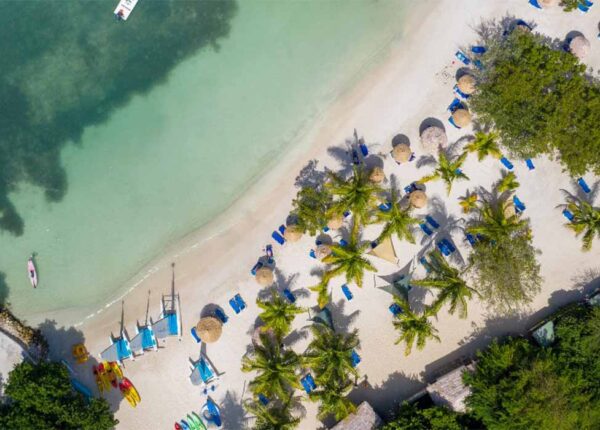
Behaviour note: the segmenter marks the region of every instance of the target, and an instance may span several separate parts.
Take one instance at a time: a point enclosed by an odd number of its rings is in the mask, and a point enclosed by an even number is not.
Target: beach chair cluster
[[[590,11],[589,10],[594,4],[592,1],[588,0],[580,0],[578,4],[577,8],[580,12],[580,13],[584,14]]]
[[[444,238],[437,243],[437,247],[442,254],[447,257],[449,256],[456,251],[456,249],[450,240]]]
[[[283,224],[281,225],[280,225],[278,229],[273,231],[271,236],[279,245],[283,245],[285,244],[285,240],[283,236],[285,232],[286,228]]]
[[[461,109],[467,109],[466,105],[464,105],[462,101],[457,98],[454,98],[450,105],[447,108],[448,112],[451,114],[447,121],[454,127],[458,129],[462,128],[461,127],[457,125],[452,116],[452,115],[456,110]]]
[[[477,69],[483,69],[483,65],[480,60],[477,56],[483,54],[488,50],[483,46],[472,46],[470,49],[473,58],[470,58],[467,54],[460,50],[455,53],[455,57],[466,66],[474,65]]]
[[[228,302],[231,308],[232,308],[236,315],[245,310],[247,306],[246,303],[239,293],[232,297]],[[214,311],[214,316],[218,319],[224,324],[225,324],[229,321],[229,317],[221,307],[217,306]],[[196,330],[196,327],[192,327],[190,330],[192,336],[197,343],[201,343],[202,341]]]
[[[432,228],[433,230],[437,230],[440,226],[434,218],[429,215],[425,216],[425,221],[419,224],[420,229],[422,230],[425,235],[430,236],[433,234]]]

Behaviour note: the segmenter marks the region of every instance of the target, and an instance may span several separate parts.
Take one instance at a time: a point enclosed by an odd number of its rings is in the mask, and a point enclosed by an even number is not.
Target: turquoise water
[[[165,81],[111,111],[103,121],[85,128],[79,143],[65,145],[60,153],[68,184],[63,197],[57,202],[49,202],[41,188],[22,184],[9,196],[24,222],[24,233],[18,237],[0,232],[0,271],[4,271],[9,289],[8,299],[18,315],[37,319],[42,313],[78,307],[82,316],[110,299],[120,287],[169,244],[198,228],[221,212],[251,185],[278,155],[309,125],[316,115],[370,60],[373,54],[400,32],[408,1],[257,1],[245,0],[240,2],[228,36],[219,41],[220,50],[204,48],[175,66]],[[26,260],[31,251],[36,251],[41,285],[36,291],[30,287],[26,274]],[[137,9],[145,6],[142,0],[125,25],[144,17]]]

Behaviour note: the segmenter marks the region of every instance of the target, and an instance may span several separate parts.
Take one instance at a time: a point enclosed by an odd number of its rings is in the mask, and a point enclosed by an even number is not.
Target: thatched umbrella
[[[322,260],[326,257],[332,253],[331,247],[330,246],[325,244],[322,244],[317,247],[315,255],[316,255],[317,259]]]
[[[545,9],[553,7],[559,4],[559,0],[538,0],[538,4],[543,8]]]
[[[261,268],[257,270],[255,277],[258,284],[265,287],[271,285],[274,281],[274,277],[272,269],[271,269],[267,267],[261,267]]]
[[[378,184],[384,181],[385,179],[385,174],[382,168],[375,166],[371,171],[369,176],[369,180],[374,183]]]
[[[590,43],[583,35],[578,35],[572,39],[569,43],[569,49],[571,53],[580,59],[582,59],[588,55],[590,48]]]
[[[392,151],[392,156],[394,160],[398,163],[403,163],[409,161],[412,154],[410,147],[406,144],[402,143],[395,146]]]
[[[469,74],[465,74],[459,78],[457,82],[458,89],[463,93],[467,95],[468,95],[472,94],[475,90],[475,86],[476,82],[474,77]]]
[[[426,152],[430,154],[437,154],[440,147],[444,148],[447,144],[447,137],[445,131],[440,127],[434,126],[430,126],[424,130],[420,137],[421,137],[421,143]]]
[[[220,337],[222,333],[222,324],[220,320],[215,317],[210,316],[202,318],[196,325],[196,330],[197,334],[203,342],[208,343],[212,343],[217,341]]]
[[[471,122],[471,115],[469,111],[461,108],[456,110],[452,113],[452,117],[454,121],[455,124],[459,127],[464,127],[468,126]]]
[[[340,215],[336,215],[328,221],[327,226],[328,228],[332,230],[336,230],[342,227],[344,218]]]
[[[299,226],[295,225],[289,225],[291,226],[287,226],[284,235],[285,240],[290,242],[293,243],[299,241],[303,234],[303,233]]]
[[[511,201],[506,203],[503,209],[503,213],[505,218],[509,218],[515,215],[516,215],[516,210],[513,202]]]
[[[427,197],[424,191],[420,190],[416,190],[412,192],[411,192],[409,196],[409,200],[411,205],[416,208],[423,208],[427,203]]]

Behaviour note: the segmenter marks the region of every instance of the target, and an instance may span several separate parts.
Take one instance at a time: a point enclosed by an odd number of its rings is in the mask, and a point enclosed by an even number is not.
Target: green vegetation
[[[488,155],[496,158],[501,158],[502,155],[498,143],[498,134],[495,132],[486,133],[482,132],[475,132],[475,139],[465,146],[465,151],[469,153],[476,153],[479,161],[483,161]]]
[[[386,211],[377,210],[374,222],[384,224],[384,228],[376,241],[379,242],[394,235],[400,240],[405,240],[414,244],[415,242],[411,227],[420,223],[418,219],[411,217],[411,208],[409,205],[405,207],[401,204],[397,191],[392,188],[390,199],[390,209]]]
[[[256,418],[252,430],[293,430],[299,425],[300,419],[291,415],[291,403],[294,397],[290,396],[286,402],[282,402],[277,400],[271,401],[266,405],[257,400],[252,400],[244,402],[244,408]]]
[[[470,179],[460,170],[467,156],[467,152],[462,154],[453,160],[446,155],[442,150],[439,153],[438,165],[433,173],[425,176],[419,180],[420,183],[424,183],[441,179],[446,183],[447,193],[450,194],[452,185],[455,180],[466,180]]]
[[[311,235],[317,234],[328,222],[326,215],[330,208],[332,203],[331,193],[320,187],[307,186],[302,188],[298,193],[296,199],[293,200],[293,209],[292,213],[296,218],[296,222],[298,226],[303,232],[307,232]]]
[[[438,406],[434,406],[422,408],[415,404],[404,402],[401,405],[394,419],[382,427],[382,430],[463,430],[471,428],[481,428],[480,426],[475,427],[473,421],[468,415],[457,413],[447,408]]]
[[[402,308],[402,312],[393,320],[394,327],[400,331],[400,335],[395,343],[397,344],[401,342],[405,342],[405,355],[409,355],[415,343],[418,350],[422,350],[428,340],[433,340],[440,341],[437,331],[433,326],[429,318],[435,315],[435,309],[430,307],[426,307],[423,313],[419,315],[413,311],[407,301],[395,296],[393,300]]]
[[[583,175],[588,169],[600,174],[600,130],[597,126],[600,121],[600,86],[596,81],[588,79],[585,74],[586,67],[571,53],[551,47],[542,36],[515,30],[508,36],[486,41],[489,48],[482,59],[486,65],[478,78],[478,90],[471,99],[470,107],[485,128],[493,128],[498,134],[504,147],[514,156],[524,158],[534,157],[540,154],[552,155],[558,150],[561,163],[574,176]]]
[[[375,268],[363,255],[366,250],[371,244],[365,243],[360,245],[355,237],[350,237],[349,241],[345,246],[335,245],[331,245],[332,253],[322,260],[330,266],[324,277],[330,279],[337,276],[344,275],[347,282],[355,282],[358,287],[362,287],[362,283],[365,271],[377,272]]]
[[[576,236],[582,235],[582,248],[585,252],[591,250],[593,241],[596,236],[600,238],[600,208],[593,207],[591,204],[584,200],[573,197],[568,197],[568,201],[566,205],[567,209],[573,214],[573,220],[564,225],[575,232]]]
[[[476,193],[472,193],[468,192],[466,196],[462,197],[459,198],[459,203],[462,208],[464,214],[465,213],[469,213],[474,210],[477,209],[478,195]]]
[[[336,420],[340,420],[356,410],[356,406],[346,397],[353,387],[351,382],[347,381],[342,383],[334,382],[329,382],[323,386],[319,386],[314,391],[310,393],[309,397],[312,401],[319,402],[318,415],[319,419],[324,419],[330,415],[334,416]]]
[[[290,332],[292,323],[296,316],[305,312],[305,310],[287,301],[275,290],[271,290],[271,297],[269,301],[264,301],[257,298],[257,305],[263,311],[259,314],[259,318],[265,323],[265,327],[273,331],[277,338],[283,338]]]
[[[564,11],[569,12],[576,10],[579,4],[583,4],[583,0],[561,0],[560,5],[563,9]]]
[[[514,172],[507,172],[503,176],[496,186],[496,190],[500,193],[513,191],[517,189],[521,184],[516,180],[516,176]]]
[[[576,305],[554,320],[556,341],[550,348],[539,347],[521,338],[510,338],[504,343],[495,342],[487,349],[479,353],[475,373],[465,373],[463,377],[473,392],[466,400],[472,414],[484,423],[486,428],[493,430],[557,429],[562,430],[597,429],[600,424],[600,362],[597,357],[600,352],[600,309]]]
[[[42,361],[38,365],[25,361],[14,368],[10,373],[4,392],[9,401],[0,404],[0,428],[6,429],[93,430],[112,429],[118,422],[113,416],[105,399],[94,398],[88,403],[84,397],[72,389],[67,369],[60,363]]]

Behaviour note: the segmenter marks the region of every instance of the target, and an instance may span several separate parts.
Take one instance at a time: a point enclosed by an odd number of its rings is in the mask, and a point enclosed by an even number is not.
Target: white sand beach
[[[170,293],[173,261],[174,287],[180,296],[183,325],[183,339],[170,338],[155,351],[126,362],[124,373],[136,386],[143,401],[133,410],[115,390],[107,395],[124,430],[172,428],[174,422],[204,405],[206,396],[189,382],[189,358],[198,359],[199,347],[189,334],[206,305],[220,305],[229,316],[220,341],[201,347],[221,375],[216,390],[209,395],[220,405],[225,429],[243,429],[246,418],[241,403],[252,375],[240,372],[240,360],[249,347],[258,311],[255,301],[261,290],[249,273],[267,243],[274,244],[278,288],[288,287],[298,295],[300,306],[315,307],[315,295],[309,296],[307,287],[316,284],[318,277],[310,273],[321,265],[308,254],[316,239],[305,236],[297,243],[280,246],[272,241],[270,233],[285,221],[297,190],[294,184],[299,171],[312,160],[318,160],[317,168],[347,169],[352,160],[340,161],[330,147],[344,148],[354,129],[365,139],[371,154],[381,154],[387,178],[395,177],[401,188],[429,173],[431,167],[418,167],[416,162],[398,165],[388,156],[394,135],[406,134],[417,157],[425,155],[419,142],[419,127],[426,118],[435,118],[444,123],[451,144],[472,133],[472,128],[456,130],[448,122],[446,108],[453,98],[452,88],[460,65],[453,53],[477,41],[474,29],[483,19],[503,17],[507,14],[536,23],[536,31],[562,39],[573,29],[582,32],[591,42],[591,52],[585,62],[595,70],[600,67],[600,43],[597,39],[600,6],[585,14],[533,9],[525,0],[443,0],[426,2],[413,11],[402,33],[379,51],[354,83],[329,107],[295,147],[267,173],[253,189],[213,223],[175,245],[140,273],[153,272],[124,297],[124,325],[132,336],[137,318],[143,320],[150,291],[150,315],[157,319],[160,295]],[[540,251],[544,287],[525,316],[504,318],[491,315],[484,304],[474,300],[469,303],[469,316],[465,321],[441,311],[435,324],[442,342],[428,344],[425,349],[404,357],[404,346],[393,344],[397,337],[388,308],[392,298],[375,287],[375,277],[368,275],[362,290],[350,284],[354,299],[348,302],[341,293],[342,278],[331,282],[333,320],[338,330],[358,329],[361,341],[359,370],[371,386],[357,388],[350,396],[357,401],[368,400],[380,414],[387,414],[397,402],[412,395],[449,363],[484,346],[492,336],[522,332],[560,305],[578,299],[589,283],[600,276],[600,244],[596,242],[591,252],[582,253],[580,241],[563,226],[565,220],[556,206],[564,201],[561,189],[576,191],[576,186],[555,160],[535,159],[535,170],[529,171],[523,162],[515,162],[515,172],[521,185],[516,193],[526,206],[525,216],[530,217],[535,245]],[[458,247],[454,262],[470,253],[463,233],[449,229],[463,217],[456,198],[479,186],[488,188],[499,179],[502,165],[496,160],[489,159],[479,162],[470,155],[463,169],[471,180],[456,183],[448,197],[443,183],[428,183],[429,205],[416,214],[432,214],[442,226],[433,239],[450,236]],[[69,355],[74,331],[82,331],[87,349],[95,356],[108,345],[109,333],[118,333],[122,308],[120,300],[74,329],[51,330],[54,353]],[[416,245],[394,242],[399,261],[397,265],[369,256],[383,277],[407,268],[413,258],[429,244],[419,231]],[[293,349],[301,353],[307,344],[308,315],[296,317]],[[322,426],[316,417],[316,405],[305,401],[306,414],[299,428],[314,429]],[[239,292],[249,307],[235,316],[227,301]],[[84,381],[95,386],[89,365],[78,368]],[[376,237],[378,226],[372,226],[363,233],[364,240]],[[585,177],[590,186],[599,179],[589,175]],[[417,265],[416,277],[425,272]]]

